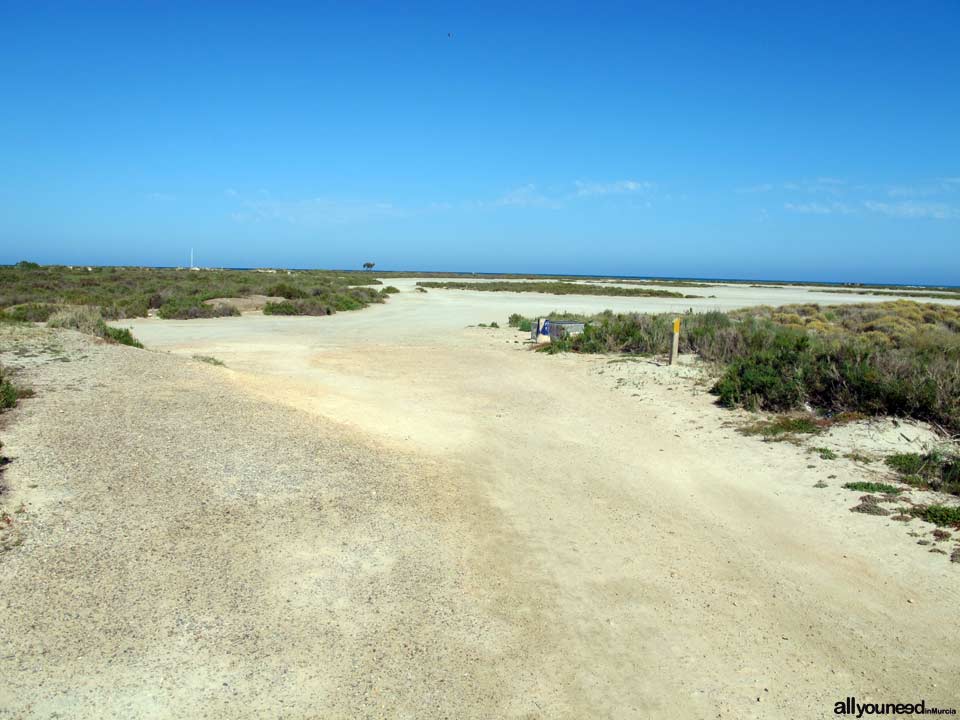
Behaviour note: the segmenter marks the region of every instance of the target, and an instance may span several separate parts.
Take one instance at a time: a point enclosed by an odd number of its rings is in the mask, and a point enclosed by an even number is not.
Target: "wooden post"
[[[670,355],[669,364],[671,365],[675,364],[679,351],[679,336],[681,324],[681,319],[675,318],[673,325],[673,335]]]

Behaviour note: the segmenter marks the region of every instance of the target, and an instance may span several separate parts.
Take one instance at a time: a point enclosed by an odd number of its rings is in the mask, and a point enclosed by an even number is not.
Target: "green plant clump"
[[[0,411],[10,409],[16,406],[20,394],[17,387],[10,378],[7,371],[0,365]]]
[[[516,313],[509,315],[508,322],[509,326],[524,332],[531,332],[533,320]]]
[[[904,482],[916,487],[925,488],[960,496],[960,455],[953,451],[943,451],[936,450],[926,453],[899,453],[887,457],[884,462],[899,474]]]
[[[62,310],[51,316],[47,323],[48,327],[73,329],[83,333],[96,336],[115,343],[122,344],[138,348],[143,348],[142,344],[134,337],[128,328],[113,328],[107,325],[99,311],[95,308],[81,306]]]
[[[320,297],[332,307],[357,309],[373,302],[382,302],[384,295],[372,289],[382,283],[368,273],[334,271],[285,271],[279,278],[277,271],[204,270],[192,271],[185,269],[133,267],[92,267],[42,266],[32,263],[21,263],[16,266],[0,266],[0,319],[21,319],[31,321],[44,321],[61,306],[86,306],[98,309],[104,319],[111,320],[145,316],[154,308],[162,318],[192,319],[236,314],[231,306],[208,308],[206,301],[221,298],[246,297],[252,295],[270,295],[299,300]],[[346,298],[339,304],[333,301],[337,298]]]
[[[781,412],[811,406],[826,416],[852,413],[908,417],[933,423],[947,432],[960,432],[960,310],[954,307],[903,301],[823,308],[814,304],[683,315],[680,339],[680,353],[693,353],[721,367],[720,378],[711,389],[721,405]],[[551,343],[548,352],[570,351],[600,353],[667,354],[672,338],[672,315],[616,314],[608,311],[592,318],[582,334]]]
[[[872,482],[852,482],[844,484],[843,487],[850,490],[873,493],[898,494],[902,491],[898,488],[889,484]]]
[[[948,506],[936,505],[922,506],[915,507],[910,510],[911,514],[924,520],[940,527],[953,526],[960,526],[960,506]]]

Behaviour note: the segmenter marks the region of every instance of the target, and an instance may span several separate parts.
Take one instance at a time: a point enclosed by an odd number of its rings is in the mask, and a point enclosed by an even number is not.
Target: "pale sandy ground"
[[[849,513],[859,494],[839,488],[846,481],[884,475],[878,467],[820,459],[803,448],[740,436],[728,425],[744,417],[713,406],[698,368],[528,352],[518,332],[465,327],[556,310],[704,308],[814,301],[800,289],[718,288],[716,300],[682,301],[440,291],[413,293],[413,280],[390,280],[403,291],[385,305],[326,318],[263,317],[126,322],[154,353],[78,342],[74,363],[36,362],[38,397],[20,409],[2,437],[15,461],[7,474],[14,501],[28,502],[23,544],[0,556],[0,624],[7,635],[0,703],[10,717],[822,718],[843,698],[960,707],[957,609],[960,605],[960,566],[916,543],[932,526]],[[932,438],[922,426],[882,423],[846,429],[813,444],[884,453]],[[213,355],[228,365],[217,369],[189,359],[192,354]],[[840,295],[839,302],[875,301],[875,297]]]

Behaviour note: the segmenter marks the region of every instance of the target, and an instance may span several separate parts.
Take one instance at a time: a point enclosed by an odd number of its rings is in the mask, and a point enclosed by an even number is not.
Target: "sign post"
[[[671,365],[675,364],[679,351],[679,338],[681,323],[680,319],[676,318],[673,323],[673,335],[669,363]]]

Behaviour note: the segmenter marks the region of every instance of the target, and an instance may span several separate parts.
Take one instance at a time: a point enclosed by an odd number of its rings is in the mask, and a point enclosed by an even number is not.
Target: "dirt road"
[[[958,707],[960,567],[917,547],[900,522],[849,513],[857,497],[838,485],[862,471],[844,460],[827,466],[800,448],[743,437],[727,426],[735,415],[714,407],[694,368],[530,353],[516,332],[463,326],[504,319],[502,298],[413,293],[406,287],[385,306],[320,319],[249,317],[187,322],[137,321],[133,330],[154,354],[58,336],[72,362],[48,362],[57,352],[40,350],[33,373],[40,392],[4,432],[12,493],[27,504],[23,545],[0,557],[0,621],[9,638],[1,664],[0,713],[17,717],[239,717],[830,718],[838,700],[913,702]],[[228,365],[217,369],[188,358],[212,354]],[[812,487],[831,473],[828,490]]]

